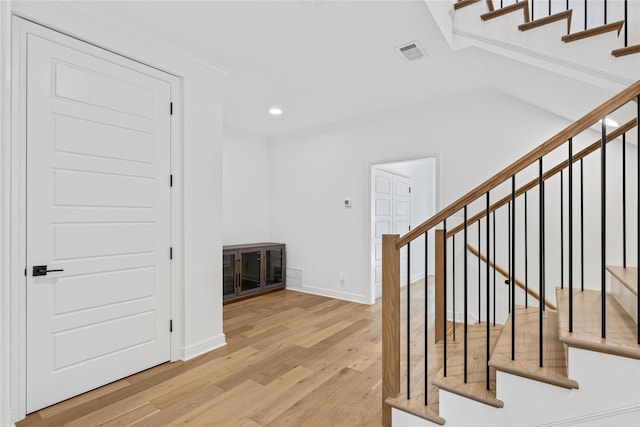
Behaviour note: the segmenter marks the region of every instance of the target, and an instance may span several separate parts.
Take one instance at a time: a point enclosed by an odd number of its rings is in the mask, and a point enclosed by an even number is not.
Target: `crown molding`
[[[109,12],[102,11],[97,13],[91,6],[92,2],[73,1],[64,3],[65,6],[74,9],[78,12],[89,16],[121,31],[141,39],[150,44],[168,51],[175,55],[196,63],[223,75],[227,77],[232,76],[232,69],[195,52],[184,46],[170,40],[157,33],[126,25],[131,22]]]
[[[535,65],[540,65],[531,63],[541,61],[568,69],[591,77],[595,77],[601,84],[600,85],[608,89],[620,90],[634,83],[635,80],[627,78],[588,66],[546,54],[530,49],[474,33],[462,30],[458,28],[453,28],[454,35],[463,37],[480,43],[486,45],[513,52],[517,54],[519,58],[513,58]],[[572,73],[569,77],[576,78],[576,75]],[[591,80],[586,83],[593,83]],[[529,58],[529,61],[524,60]]]
[[[223,128],[223,134],[228,135],[240,137],[266,143],[269,142],[268,138],[258,134],[239,128],[225,124]]]
[[[370,114],[330,123],[323,125],[292,132],[268,138],[269,142],[279,142],[348,128],[373,122],[377,122],[386,119],[391,119],[401,115],[419,111],[425,109],[457,102],[463,97],[467,102],[471,99],[476,98],[480,98],[492,93],[504,94],[491,86],[486,84],[471,91],[465,92],[450,93],[446,95],[439,96],[419,103],[377,112]]]

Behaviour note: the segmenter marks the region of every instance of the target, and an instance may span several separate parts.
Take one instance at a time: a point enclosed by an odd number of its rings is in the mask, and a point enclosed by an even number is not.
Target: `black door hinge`
[[[410,195],[411,193],[411,187],[409,187],[409,191],[408,191]]]
[[[27,270],[25,267],[24,274],[26,278],[27,275]]]
[[[170,102],[170,115],[173,115],[173,102]]]
[[[173,331],[173,323],[172,318],[169,323],[170,323],[169,325],[170,333],[174,332]]]
[[[173,257],[173,249],[174,248],[170,247],[170,258],[172,261]]]
[[[173,187],[173,176],[174,175],[170,174],[170,187]]]

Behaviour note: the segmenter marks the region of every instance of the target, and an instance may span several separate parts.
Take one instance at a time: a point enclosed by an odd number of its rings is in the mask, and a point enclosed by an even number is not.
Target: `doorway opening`
[[[436,213],[436,157],[420,159],[375,164],[371,165],[371,193],[370,197],[371,229],[370,249],[371,253],[371,293],[375,300],[381,297],[382,289],[382,234],[404,234]],[[409,279],[412,283],[434,273],[434,233],[430,233],[428,245],[428,271],[425,272],[425,246],[424,237],[418,239],[411,249],[411,266]],[[401,251],[401,286],[407,286],[407,251],[404,247]]]

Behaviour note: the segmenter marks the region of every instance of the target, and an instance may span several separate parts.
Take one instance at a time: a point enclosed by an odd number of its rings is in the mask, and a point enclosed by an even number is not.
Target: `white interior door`
[[[375,299],[380,298],[382,293],[382,234],[392,234],[392,202],[393,174],[378,169],[374,169],[373,189],[374,231],[374,269],[375,291]]]
[[[374,264],[375,297],[380,299],[382,292],[382,234],[405,234],[409,231],[410,217],[410,191],[408,178],[378,169],[374,169],[373,186],[373,194]],[[407,270],[407,251],[405,247],[400,252],[401,272],[401,285],[406,284]]]
[[[166,361],[170,359],[170,186],[170,85],[140,64],[88,45],[81,50],[67,46],[56,37],[58,43],[29,33],[27,44],[27,347],[27,412],[33,411]],[[37,275],[36,266],[51,270],[47,275]]]
[[[393,225],[394,233],[402,236],[410,230],[410,190],[408,178],[393,174]],[[400,250],[400,273],[401,287],[407,284],[407,250],[406,246]]]

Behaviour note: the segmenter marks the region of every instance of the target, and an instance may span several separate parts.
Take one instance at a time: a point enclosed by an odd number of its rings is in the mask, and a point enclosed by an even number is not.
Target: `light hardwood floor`
[[[169,426],[187,424],[193,425],[240,426],[381,426],[381,323],[380,303],[368,306],[285,290],[224,306],[224,331],[229,345],[187,362],[166,363],[29,415],[17,427],[48,426]]]

